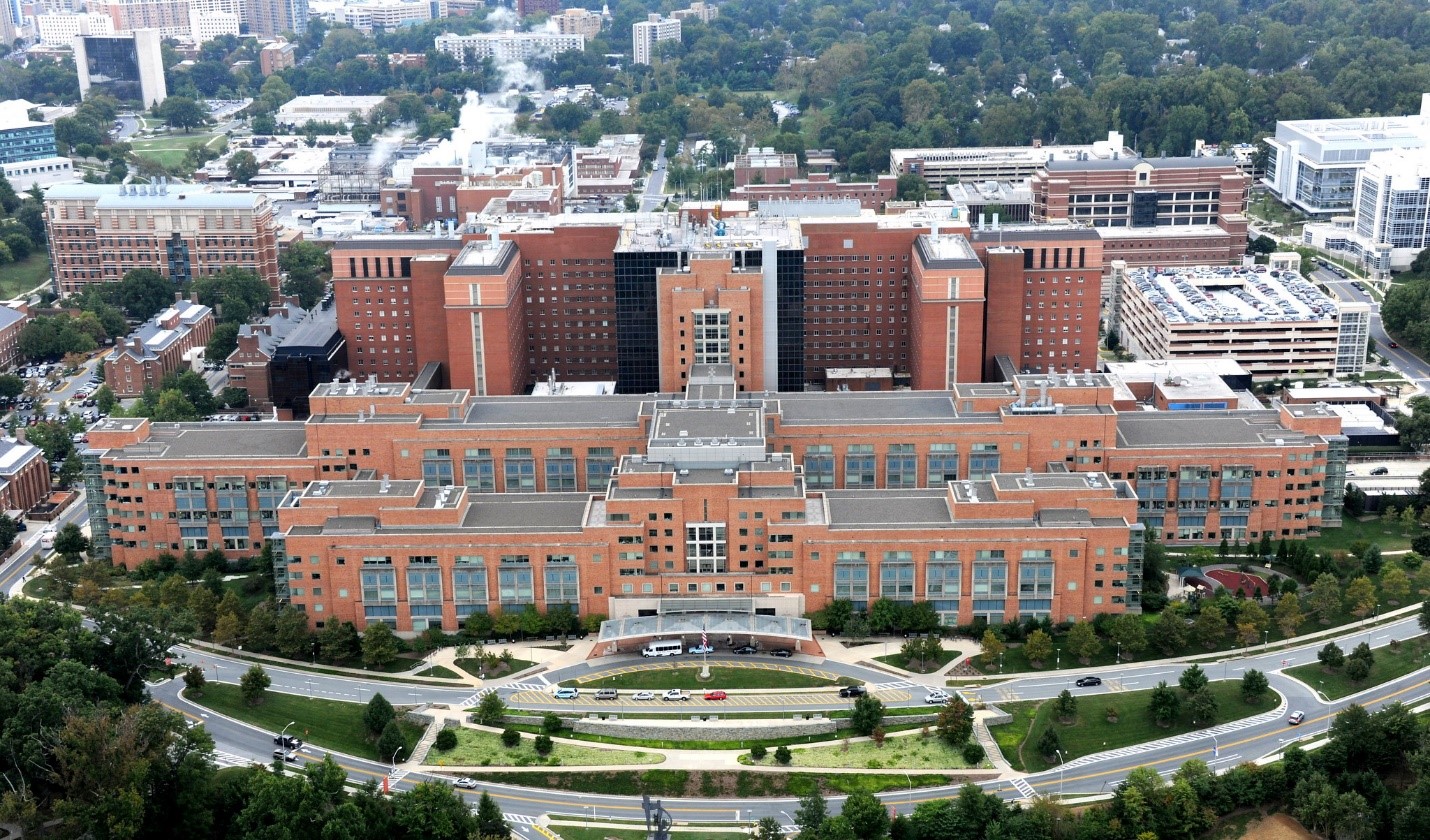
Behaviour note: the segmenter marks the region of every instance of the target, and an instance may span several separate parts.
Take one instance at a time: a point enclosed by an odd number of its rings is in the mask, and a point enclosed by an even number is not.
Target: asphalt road
[[[1333,291],[1340,300],[1367,302],[1371,305],[1371,336],[1375,339],[1377,352],[1384,356],[1409,380],[1424,390],[1430,390],[1430,364],[1402,347],[1391,348],[1392,339],[1386,332],[1381,319],[1380,304],[1367,293],[1356,289],[1352,284],[1354,279],[1343,279],[1323,268],[1316,268],[1310,273],[1313,281],[1324,285]]]
[[[640,211],[646,213],[655,211],[664,201],[663,187],[668,170],[666,164],[666,147],[663,142],[659,147],[652,169],[647,177],[645,190],[642,197]]]
[[[1238,679],[1249,667],[1263,670],[1285,701],[1273,712],[1158,741],[1076,759],[1062,767],[1013,781],[996,779],[980,786],[1010,800],[1036,793],[1096,794],[1110,789],[1136,767],[1150,767],[1169,775],[1188,759],[1201,759],[1218,769],[1279,754],[1291,741],[1315,739],[1325,734],[1336,713],[1354,701],[1373,710],[1391,702],[1414,702],[1430,697],[1430,680],[1425,669],[1342,700],[1326,703],[1307,686],[1276,673],[1282,668],[1312,662],[1325,639],[1298,648],[1246,657],[1231,657],[1202,664],[1211,680]],[[470,689],[445,689],[318,675],[270,667],[271,690],[362,702],[378,690],[400,705],[422,702],[471,704],[476,700]],[[519,831],[544,812],[639,819],[640,805],[633,797],[584,795],[502,785],[485,785]],[[271,733],[211,715],[179,698],[177,680],[153,687],[154,697],[203,720],[219,746],[219,761],[229,764],[271,760]],[[748,820],[770,815],[789,825],[798,802],[791,799],[676,799],[664,803],[677,820]],[[1153,687],[1161,679],[1173,684],[1185,665],[1153,662],[1097,670],[1105,682],[1100,688],[1072,689],[1081,698]],[[1054,697],[1087,669],[1075,671],[1021,675],[998,685],[966,692],[993,702]],[[1408,618],[1381,626],[1349,628],[1337,637],[1344,649],[1366,640],[1376,648],[1420,633],[1415,619]],[[548,687],[538,681],[502,690],[520,708],[611,709],[611,704],[584,700],[567,702],[532,697]],[[885,794],[884,801],[904,813],[921,802],[956,795],[957,786]],[[186,651],[186,660],[206,664],[221,682],[234,682],[246,663]],[[339,756],[338,761],[357,779],[388,776],[391,769],[379,763]],[[807,708],[843,708],[849,703],[831,695],[826,703],[791,693],[784,702]],[[450,781],[449,777],[399,773],[391,778],[395,790],[432,778]],[[1291,710],[1306,711],[1306,722],[1291,728],[1284,720]],[[911,698],[895,706],[921,702],[922,688],[910,685]],[[320,758],[323,752],[306,746],[302,760]],[[845,666],[851,675],[868,673],[856,666]],[[838,663],[819,663],[817,668],[835,670]],[[556,679],[584,667],[551,674]],[[843,798],[831,798],[831,809],[839,807]]]

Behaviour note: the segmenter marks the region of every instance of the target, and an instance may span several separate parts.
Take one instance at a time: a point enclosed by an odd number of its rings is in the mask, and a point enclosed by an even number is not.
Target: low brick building
[[[166,375],[184,366],[186,354],[207,344],[214,329],[214,318],[212,309],[195,302],[180,301],[159,313],[117,344],[103,359],[104,380],[119,398],[138,397],[147,388],[157,389]]]

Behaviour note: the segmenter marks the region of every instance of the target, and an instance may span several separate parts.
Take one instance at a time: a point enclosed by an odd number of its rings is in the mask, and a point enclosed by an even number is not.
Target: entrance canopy
[[[801,641],[813,641],[810,619],[791,616],[713,612],[682,612],[659,615],[635,616],[602,621],[598,639],[602,644],[642,638],[696,636],[705,631],[712,640],[726,636],[747,636],[752,635],[783,638]]]

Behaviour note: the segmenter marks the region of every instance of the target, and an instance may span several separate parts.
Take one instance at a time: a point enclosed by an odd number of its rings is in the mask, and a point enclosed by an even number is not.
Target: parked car
[[[1301,711],[1294,711],[1288,718],[1288,725],[1299,725],[1305,720],[1305,713]]]
[[[662,699],[665,701],[688,701],[690,698],[690,693],[677,689],[671,689],[664,692]]]
[[[577,699],[579,696],[579,689],[572,687],[558,687],[553,694],[554,699]]]
[[[713,690],[705,692],[704,699],[708,701],[722,701],[727,699],[727,693],[722,690]]]
[[[618,690],[613,688],[600,688],[595,694],[595,700],[614,700],[619,698]]]
[[[655,699],[655,694],[653,691],[641,690],[643,691],[638,691],[631,695],[631,699],[635,701],[647,701]]]
[[[839,696],[842,698],[857,698],[865,695],[869,692],[864,685],[850,685],[839,688]]]
[[[1075,685],[1081,687],[1098,686],[1102,684],[1102,681],[1100,677],[1092,676],[1086,676],[1076,680]]]
[[[755,646],[746,644],[748,645],[743,645],[733,648],[732,653],[739,655],[749,655],[757,653],[758,650]]]
[[[951,697],[947,692],[941,689],[932,689],[926,695],[924,699],[924,704],[942,705],[949,702]]]
[[[473,779],[466,777],[459,777],[454,783],[456,787],[466,789],[475,789],[477,786],[477,782]]]

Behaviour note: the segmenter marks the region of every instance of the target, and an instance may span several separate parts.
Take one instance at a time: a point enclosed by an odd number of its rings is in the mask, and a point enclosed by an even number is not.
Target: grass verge
[[[1062,744],[1063,756],[1068,760],[1102,751],[1143,743],[1205,728],[1205,720],[1194,724],[1185,702],[1175,722],[1168,728],[1159,727],[1147,712],[1150,690],[1079,696],[1077,716],[1073,725],[1063,725],[1053,719],[1053,701],[999,703],[999,707],[1015,717],[1011,723],[990,727],[990,731],[1009,763],[1016,769],[1028,772],[1039,772],[1056,766],[1056,761],[1049,761],[1039,754],[1037,746],[1046,729],[1055,727]],[[1217,723],[1229,722],[1273,709],[1280,701],[1274,692],[1268,691],[1257,703],[1248,704],[1242,700],[1239,681],[1217,681],[1208,686],[1218,705]],[[1117,723],[1109,723],[1107,709],[1117,709]]]
[[[519,767],[544,765],[559,766],[590,766],[632,764],[658,764],[665,760],[663,755],[637,751],[615,750],[562,743],[554,745],[553,749],[545,758],[535,752],[533,738],[525,736],[516,747],[508,748],[501,743],[501,736],[495,733],[461,728],[456,730],[459,745],[450,751],[429,753],[428,763],[440,766],[513,766]]]
[[[754,666],[716,666],[710,668],[711,677],[707,680],[699,680],[700,667],[693,666],[635,671],[581,681],[563,681],[560,685],[575,685],[585,688],[610,688],[641,690],[661,690],[675,688],[690,690],[719,688],[725,690],[828,687],[859,682],[850,678],[832,680],[794,671],[786,671]]]
[[[961,657],[963,652],[956,650],[943,650],[937,658],[924,661],[916,660],[911,661],[900,652],[884,656],[872,657],[877,661],[913,673],[927,674],[938,670]]]
[[[1343,667],[1328,672],[1318,662],[1286,669],[1286,674],[1305,683],[1315,689],[1319,689],[1331,700],[1336,700],[1413,672],[1430,664],[1430,649],[1422,637],[1407,642],[1399,643],[1393,651],[1389,646],[1374,650],[1374,662],[1366,679],[1358,683],[1350,681]]]
[[[853,774],[773,773],[753,771],[693,771],[653,769],[648,771],[536,772],[505,773],[479,772],[467,774],[478,781],[529,786],[584,793],[609,793],[617,790],[629,795],[646,793],[654,797],[696,797],[709,799],[739,797],[798,797],[817,791],[830,794],[847,794],[861,791],[875,793],[948,785],[956,778],[941,774]]]
[[[312,745],[372,760],[386,761],[390,757],[377,755],[375,743],[366,739],[363,718],[364,705],[321,699],[312,699],[268,691],[264,704],[249,707],[243,700],[237,686],[210,682],[200,697],[186,691],[186,698],[213,711],[277,733],[291,721],[296,722],[287,729]],[[410,753],[423,733],[422,727],[399,720]]]
[[[578,733],[568,730],[562,730],[561,737],[595,743],[657,749],[704,750],[741,750],[760,745],[769,748],[827,742],[845,738],[849,733],[828,733],[816,735],[792,736],[781,738],[735,740],[695,740],[643,739],[587,733]],[[920,727],[925,724],[906,723],[885,725],[886,733],[900,732]],[[529,724],[510,724],[511,728],[524,732],[535,733],[541,731],[541,726]]]
[[[793,751],[791,764],[796,767],[813,768],[853,768],[873,770],[889,769],[910,770],[941,770],[969,768],[959,750],[950,746],[930,728],[929,737],[914,735],[887,739],[881,748],[872,741],[862,741]]]

